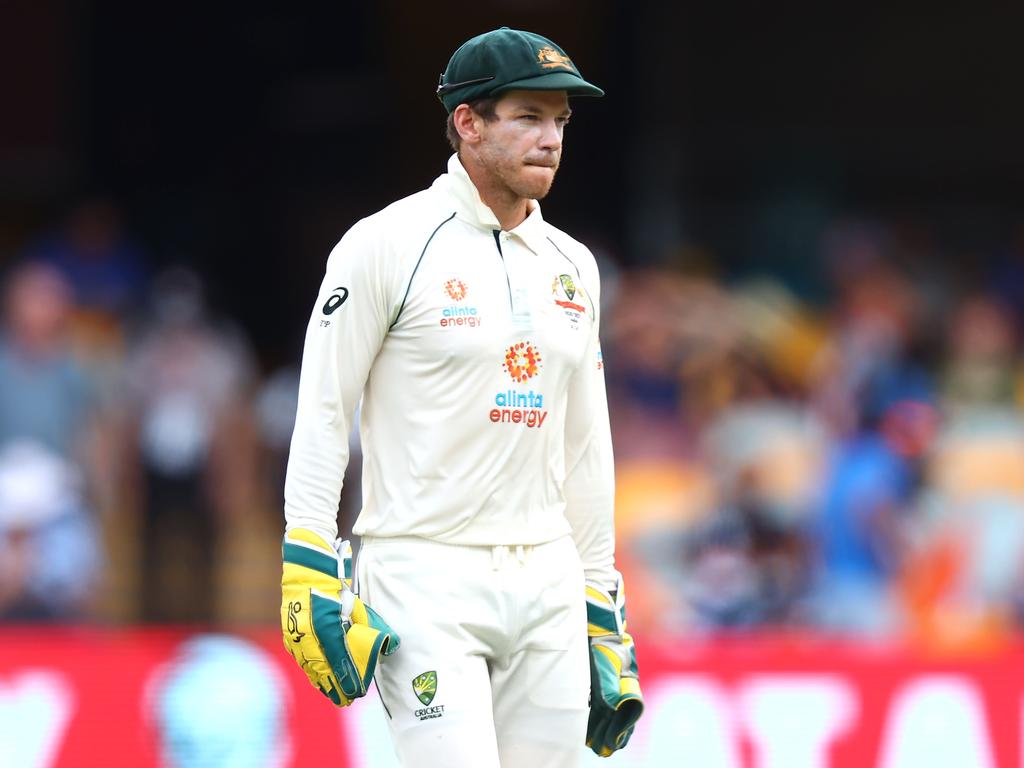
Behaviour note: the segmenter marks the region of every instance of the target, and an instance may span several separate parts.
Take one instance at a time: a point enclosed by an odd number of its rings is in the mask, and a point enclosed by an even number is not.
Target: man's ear
[[[475,144],[480,142],[480,128],[484,120],[478,115],[466,104],[459,104],[452,114],[454,126],[464,144]]]

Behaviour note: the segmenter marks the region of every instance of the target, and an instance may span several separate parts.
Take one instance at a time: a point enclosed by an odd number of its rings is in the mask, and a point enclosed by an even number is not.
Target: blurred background
[[[0,63],[4,72],[0,155],[0,705],[18,701],[26,640],[41,628],[103,643],[149,642],[154,660],[180,640],[190,657],[244,659],[261,645],[283,680],[295,681],[276,639],[283,481],[304,329],[329,250],[354,221],[429,184],[445,167],[444,112],[432,93],[451,52],[469,36],[506,24],[556,39],[607,98],[574,101],[563,165],[544,216],[593,248],[603,272],[603,342],[616,452],[618,560],[629,586],[631,627],[648,645],[653,684],[701,669],[730,696],[722,751],[700,765],[940,765],[1019,765],[1019,729],[990,714],[1002,695],[1020,701],[1019,645],[1024,619],[1024,111],[1018,41],[1024,13],[1020,5],[785,7],[576,0],[458,3],[312,2],[301,7],[10,1],[0,9]],[[733,695],[735,660],[721,649],[739,647],[751,675],[807,664],[852,690],[844,727],[804,757],[778,758]],[[916,753],[882,724],[900,706],[897,693],[870,694],[859,659],[879,653],[903,673],[957,669],[976,697],[939,690],[944,716],[977,715],[961,746]],[[0,733],[0,757],[20,754],[18,765],[90,765],[86,747],[60,743],[30,759]],[[188,763],[152,746],[122,764],[256,765],[253,756]],[[359,507],[358,442],[339,516],[346,531]],[[649,726],[634,764],[660,765]],[[294,737],[275,765],[298,761]]]

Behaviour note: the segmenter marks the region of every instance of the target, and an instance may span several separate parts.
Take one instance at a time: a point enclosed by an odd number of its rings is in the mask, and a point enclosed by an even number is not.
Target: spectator
[[[1014,406],[1018,393],[1020,373],[1015,357],[1017,339],[1011,312],[997,300],[987,295],[973,295],[964,299],[955,311],[949,327],[948,359],[944,367],[942,385],[944,399],[949,407],[983,406],[1002,407]]]
[[[202,283],[195,273],[177,266],[160,274],[154,283],[150,319],[130,349],[126,385],[139,466],[142,510],[143,619],[157,621],[211,621],[215,606],[215,566],[222,527],[229,517],[251,513],[257,507],[253,496],[254,438],[249,402],[255,379],[248,345],[236,329],[209,316]]]
[[[17,267],[8,278],[4,299],[4,330],[0,340],[0,447],[16,439],[30,439],[70,461],[85,455],[85,442],[95,414],[94,401],[95,393],[85,372],[70,351],[67,322],[73,303],[68,283],[54,268],[37,262],[30,262]]]
[[[10,443],[0,451],[0,621],[74,621],[90,616],[101,562],[99,539],[93,518],[84,505],[78,473],[69,463],[37,444],[27,441]]]
[[[903,631],[907,626],[893,586],[906,558],[906,531],[913,523],[920,488],[921,464],[934,434],[937,416],[932,399],[930,381],[922,370],[907,366],[879,369],[857,389],[852,411],[858,416],[855,428],[835,441],[825,473],[816,537],[820,558],[812,620],[830,629],[875,637]]]
[[[898,585],[912,621],[908,633],[917,643],[934,650],[982,650],[1007,641],[1015,627],[1024,595],[1024,454],[1024,418],[1005,409],[964,411],[945,422],[925,468],[926,492],[922,512],[913,529],[912,549]]]
[[[110,199],[92,198],[81,202],[72,209],[61,227],[29,244],[24,253],[28,259],[45,261],[66,277],[74,292],[75,302],[78,310],[123,322],[144,294],[148,269],[148,256],[143,248],[126,234],[118,207]]]
[[[747,623],[780,625],[792,623],[807,589],[810,548],[808,541],[815,497],[819,490],[823,434],[806,404],[777,397],[760,397],[737,403],[724,410],[705,432],[707,463],[714,470],[724,505],[709,533],[691,555],[701,563],[722,563],[724,554],[747,559],[755,578],[754,590],[743,612]]]

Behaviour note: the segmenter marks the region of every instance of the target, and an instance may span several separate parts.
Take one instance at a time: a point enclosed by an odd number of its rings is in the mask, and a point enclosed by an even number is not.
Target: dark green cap
[[[459,47],[453,55],[439,81],[437,95],[449,114],[460,104],[518,89],[564,91],[569,95],[604,96],[603,90],[584,80],[575,65],[562,49],[550,40],[538,34],[504,27],[472,38]]]

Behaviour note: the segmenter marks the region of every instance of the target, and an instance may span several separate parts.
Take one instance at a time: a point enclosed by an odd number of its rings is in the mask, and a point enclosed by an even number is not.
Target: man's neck
[[[464,167],[479,195],[482,202],[494,213],[503,231],[512,230],[524,221],[532,210],[532,205],[529,199],[516,196],[513,192],[480,167],[469,158],[460,157]]]

